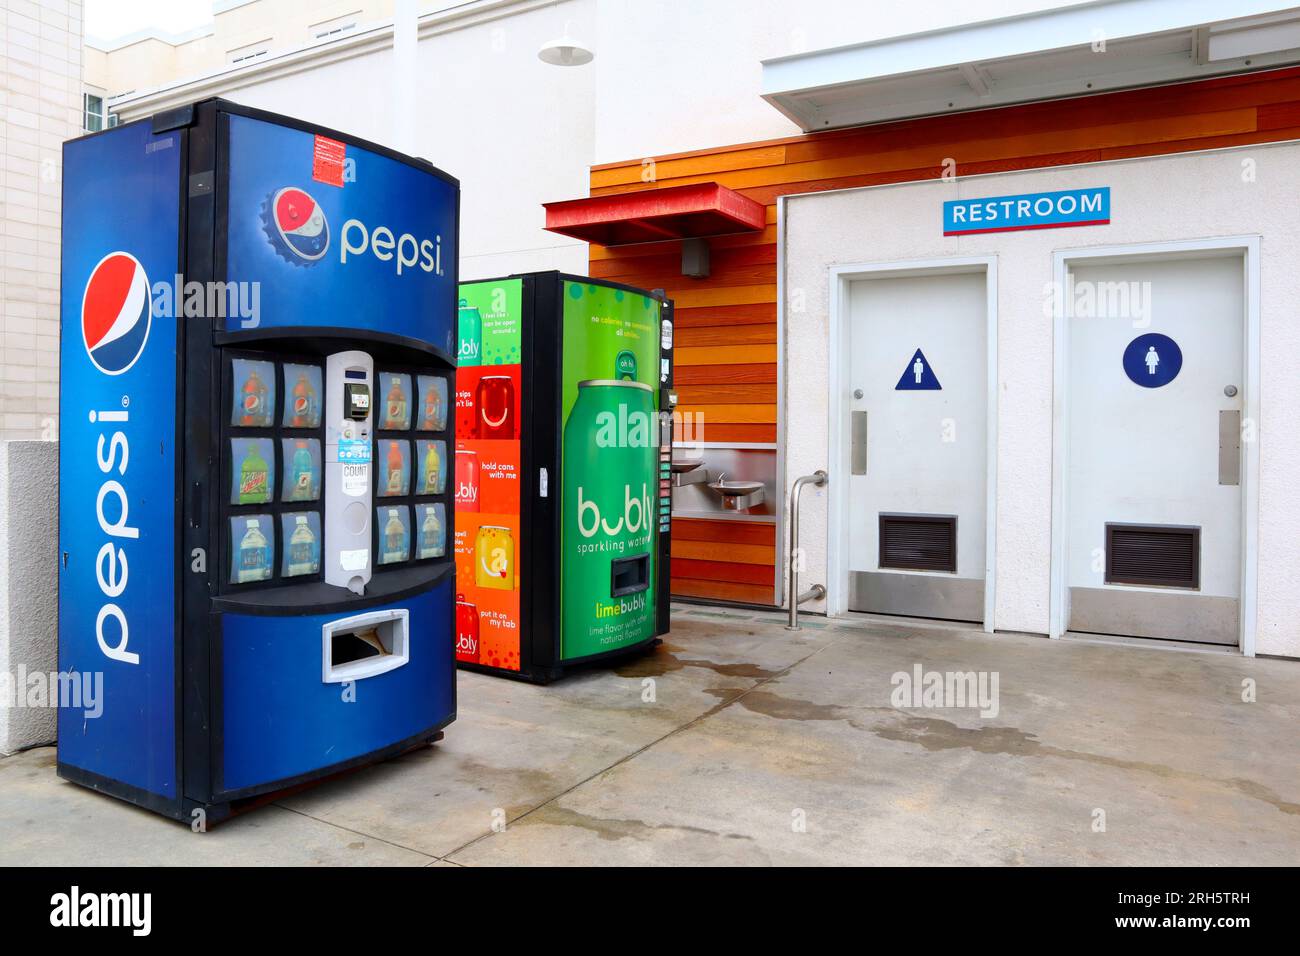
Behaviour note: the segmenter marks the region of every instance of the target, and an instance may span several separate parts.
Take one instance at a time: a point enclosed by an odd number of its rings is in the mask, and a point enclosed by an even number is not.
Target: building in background
[[[53,439],[57,406],[58,335],[62,143],[82,130],[82,3],[65,0],[7,0],[0,8],[0,87],[5,92],[0,120],[0,283],[0,440],[20,438]]]
[[[680,408],[705,472],[761,483],[764,501],[731,510],[701,482],[678,489],[673,592],[704,600],[783,604],[786,498],[792,479],[820,467],[831,471],[831,488],[808,493],[804,530],[810,583],[826,583],[828,613],[867,611],[972,621],[989,629],[1052,633],[1093,628],[1132,635],[1204,629],[1245,651],[1300,657],[1293,540],[1300,517],[1285,489],[1295,468],[1283,439],[1262,432],[1232,448],[1232,412],[1256,425],[1300,415],[1300,397],[1275,357],[1289,354],[1289,327],[1275,317],[1295,296],[1272,270],[1253,286],[1250,244],[1213,246],[1215,265],[1170,280],[1177,291],[1234,259],[1248,297],[1223,307],[1240,326],[1241,355],[1200,400],[1217,429],[1178,474],[1211,476],[1191,518],[1181,517],[1172,483],[1154,486],[1145,513],[1116,520],[1121,488],[1092,484],[1063,445],[1073,426],[1062,405],[1069,355],[1052,349],[1074,326],[1043,304],[1044,287],[1090,267],[1057,251],[1155,242],[1167,258],[1195,239],[1277,232],[1269,211],[1289,208],[1286,142],[1300,138],[1297,10],[1272,0],[999,0],[883,6],[822,0],[715,0],[699,4],[621,0],[487,0],[421,4],[411,70],[399,69],[391,5],[306,8],[258,0],[218,6],[211,35],[178,38],[132,74],[133,44],[109,52],[93,83],[105,100],[102,122],[129,121],[215,95],[389,143],[414,121],[410,148],[462,179],[461,279],[552,269],[664,289],[676,302]],[[844,330],[875,319],[879,296],[899,316],[938,312],[984,317],[964,352],[983,356],[981,367],[928,368],[935,348],[918,341],[884,371],[836,364],[861,351]],[[942,226],[947,201],[1109,186],[1106,220],[1004,235]],[[948,467],[937,458],[911,460],[920,443],[895,448],[899,487],[917,495],[886,507],[855,449],[925,423],[955,429],[954,449],[983,449],[957,463],[968,498],[950,505],[905,476]],[[897,425],[876,403],[938,397],[983,413],[946,424],[946,414]],[[1102,622],[1089,603],[1113,587],[1137,596],[1139,623]],[[538,49],[561,36],[581,38],[596,58],[570,69],[543,62]],[[1160,571],[1144,534],[1167,525],[1165,583],[1133,584]],[[1197,539],[1188,526],[1230,511],[1238,516],[1223,533]],[[1147,554],[1125,581],[1096,578],[1096,567]],[[953,294],[938,303],[907,299],[909,281]],[[1227,273],[1191,305],[1213,301],[1237,281]],[[1256,178],[1221,181],[1225,169],[1248,160]],[[915,275],[891,275],[882,262],[922,262]],[[1261,354],[1252,331],[1285,345]],[[1142,411],[1125,407],[1118,421],[1142,423]],[[1221,326],[1195,333],[1207,343]]]
[[[226,0],[214,0],[212,22],[179,34],[153,29],[111,38],[86,37],[84,92],[85,130],[91,132],[116,124],[112,102],[202,75],[217,75],[242,68],[283,51],[307,48],[373,25],[393,15],[393,0]]]

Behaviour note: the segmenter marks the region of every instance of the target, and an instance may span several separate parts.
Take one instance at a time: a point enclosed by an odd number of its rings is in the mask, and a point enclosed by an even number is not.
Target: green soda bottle
[[[241,504],[263,503],[270,500],[269,466],[258,450],[257,443],[250,441],[246,446],[246,453],[241,466],[238,501]]]

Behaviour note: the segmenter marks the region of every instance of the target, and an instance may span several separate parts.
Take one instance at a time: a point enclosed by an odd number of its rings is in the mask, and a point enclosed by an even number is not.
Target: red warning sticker
[[[317,134],[314,139],[313,172],[313,180],[340,187],[344,186],[344,170],[346,147],[344,143]]]

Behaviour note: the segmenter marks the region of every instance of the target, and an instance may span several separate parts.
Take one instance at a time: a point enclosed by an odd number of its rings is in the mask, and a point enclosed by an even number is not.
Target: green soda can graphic
[[[611,651],[651,638],[655,628],[655,574],[656,470],[658,435],[652,388],[642,383],[620,380],[591,380],[579,382],[577,398],[563,433],[563,527],[561,572],[562,606],[562,658],[571,659]]]
[[[615,379],[626,381],[637,381],[637,360],[635,354],[630,350],[623,350],[618,353],[615,362]]]
[[[459,299],[458,317],[458,365],[463,366],[476,366],[481,364],[482,348],[482,320],[479,310],[475,307],[469,307],[466,299]]]

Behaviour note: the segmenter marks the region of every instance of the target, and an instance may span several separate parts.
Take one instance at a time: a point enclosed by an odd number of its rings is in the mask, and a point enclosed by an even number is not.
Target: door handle
[[[851,411],[851,475],[866,475],[867,468],[868,411]]]
[[[1237,410],[1219,410],[1219,443],[1218,484],[1225,486],[1239,486],[1240,463],[1241,412]]]

